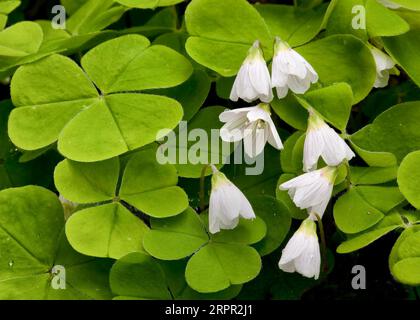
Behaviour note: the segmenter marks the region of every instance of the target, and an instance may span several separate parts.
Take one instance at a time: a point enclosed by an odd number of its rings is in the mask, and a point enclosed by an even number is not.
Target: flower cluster
[[[274,88],[279,99],[286,97],[289,90],[296,94],[304,94],[312,84],[318,82],[318,74],[308,62],[285,42],[276,37],[272,65],[271,76],[258,41],[253,44],[236,77],[229,98],[234,101],[241,99],[249,103],[259,99],[260,103],[254,106],[231,110],[221,113],[219,118],[224,124],[220,132],[221,139],[228,142],[238,142],[243,140],[245,153],[253,159],[262,153],[267,142],[277,149],[282,149],[283,145],[271,116],[270,102],[274,99],[273,90]],[[326,123],[322,116],[314,108],[308,108],[308,122],[303,151],[303,174],[280,185],[280,190],[286,190],[297,207],[307,210],[308,218],[303,221],[300,227],[290,239],[283,251],[278,267],[285,272],[298,272],[306,277],[318,279],[320,272],[321,258],[315,222],[322,218],[331,198],[339,166],[344,162],[351,160],[355,155],[342,137]],[[236,227],[240,218],[251,219],[256,217],[251,205],[242,192],[212,165],[213,174],[209,210],[209,231],[214,234],[222,229],[232,229]],[[390,57],[378,49],[372,47],[371,51],[377,66],[377,77],[374,87],[383,87],[388,83],[389,72],[395,65]],[[326,166],[318,170],[318,164],[321,159]]]

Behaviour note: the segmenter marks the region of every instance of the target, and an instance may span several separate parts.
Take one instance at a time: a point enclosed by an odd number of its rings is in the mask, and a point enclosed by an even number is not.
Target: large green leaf
[[[67,30],[74,35],[82,35],[92,33],[103,29],[115,22],[119,20],[126,10],[127,9],[119,5],[115,5],[114,0],[104,0],[100,1],[94,0],[87,0],[71,16],[66,23]]]
[[[162,269],[159,265],[156,260],[149,256],[141,253],[131,253],[118,260],[111,269],[110,278],[110,283],[112,291],[117,297],[115,299],[170,299],[171,296],[166,283],[165,275]]]
[[[418,128],[418,124],[420,120],[420,102],[416,101],[399,104],[387,110],[377,117],[372,124],[366,126],[351,136],[351,141],[358,146],[366,150],[377,152],[386,152],[394,154],[399,162],[410,152],[420,149],[420,134]]]
[[[401,65],[404,70],[412,79],[419,87],[420,85],[420,27],[418,26],[412,28],[409,32],[399,36],[386,38],[384,40],[385,47],[387,51],[396,62]],[[416,21],[419,21],[420,14],[417,14]]]
[[[382,5],[376,0],[339,0],[335,6],[328,21],[327,28],[327,34],[352,34],[364,40],[375,37],[384,36],[393,36],[403,34],[409,30],[409,25],[396,13]]]
[[[418,209],[420,209],[420,188],[419,184],[420,178],[420,151],[416,151],[407,155],[403,160],[398,170],[398,184],[400,189],[402,193],[405,197],[412,205]]]
[[[248,246],[241,244],[232,244],[212,242],[205,246],[190,259],[187,265],[185,273],[186,279],[190,287],[200,292],[205,293],[216,292],[227,288],[233,284],[241,284],[249,281],[256,277],[260,271],[261,265],[260,257],[256,250]]]
[[[354,234],[365,230],[379,222],[384,217],[383,213],[367,202],[362,196],[356,187],[351,189],[344,195],[339,198],[334,207],[334,218],[338,228],[346,233]]]
[[[274,36],[278,36],[283,40],[288,42],[292,46],[298,46],[306,43],[311,40],[320,32],[326,11],[327,7],[326,4],[315,9],[304,9],[297,7],[288,5],[266,4],[258,5],[257,3],[256,8],[264,19],[269,28],[272,35]]]
[[[254,7],[245,0],[226,0],[222,1],[216,0],[193,0],[188,6],[185,15],[186,26],[190,36],[186,44],[186,48],[189,55],[197,62],[215,71],[224,76],[232,76],[236,74],[240,67],[254,41],[259,40],[265,53],[267,60],[272,56],[273,39],[263,19]],[[229,12],[229,17],[225,17],[227,12]]]
[[[111,295],[108,286],[108,273],[110,266],[110,261],[95,259],[78,254],[69,246],[63,232],[64,222],[63,208],[55,195],[51,192],[39,187],[30,186],[5,190],[0,193],[0,259],[0,299],[109,299]],[[65,290],[54,289],[51,283],[54,278],[53,267],[59,265],[65,267]]]
[[[140,147],[156,140],[158,132],[162,129],[173,129],[182,117],[182,107],[175,100],[160,96],[134,93],[120,93],[101,96],[86,74],[70,59],[57,55],[53,55],[34,63],[20,67],[13,78],[11,91],[13,103],[17,108],[12,112],[9,122],[9,134],[13,142],[19,147],[25,150],[37,150],[58,141],[58,150],[72,160],[90,162],[107,159]],[[136,35],[128,35],[102,44],[88,53],[83,60],[89,74],[99,88],[105,91],[126,91],[174,86],[188,79],[191,73],[191,67],[187,60],[173,50],[160,46],[153,46],[146,49],[148,42],[146,38]],[[120,55],[116,56],[114,50],[110,50],[109,43],[121,48]],[[164,58],[165,63],[154,64]],[[151,59],[151,54],[156,54],[155,58]],[[141,68],[142,72],[138,72],[137,67]],[[159,77],[153,78],[156,73]]]
[[[37,52],[41,45],[43,38],[43,33],[41,27],[37,23],[25,21],[13,25],[0,32],[0,57],[20,57],[29,55]]]
[[[368,229],[359,233],[349,235],[348,240],[340,244],[337,249],[337,253],[349,253],[360,249],[370,244],[383,236],[396,229],[405,225],[399,213],[394,211],[385,216],[379,223]]]
[[[354,97],[353,103],[357,103],[367,96],[373,86],[376,76],[376,68],[374,60],[369,49],[363,42],[351,35],[333,35],[310,43],[296,49],[314,68],[319,75],[321,84],[325,86],[340,82],[346,82],[351,86]],[[334,66],[334,71],[332,72],[331,66]]]
[[[151,219],[151,230],[147,232],[143,240],[143,244],[147,252],[158,259],[165,260],[176,260],[184,258],[191,255],[198,250],[209,241],[209,237],[201,220],[197,214],[193,209],[190,208],[181,214],[171,218],[165,219]]]
[[[176,186],[178,179],[177,173],[175,167],[169,164],[164,165],[157,163],[155,149],[141,151],[132,157],[126,166],[119,193],[119,197],[123,200],[131,204],[141,211],[151,216],[160,218],[173,216],[178,214],[185,210],[188,206],[188,199],[186,194],[180,187]]]
[[[69,241],[73,248],[79,252],[88,255],[98,257],[107,257],[117,259],[129,253],[143,251],[142,244],[143,237],[148,228],[140,219],[135,216],[119,203],[110,203],[81,210],[73,214],[68,220],[66,224],[66,234]]]

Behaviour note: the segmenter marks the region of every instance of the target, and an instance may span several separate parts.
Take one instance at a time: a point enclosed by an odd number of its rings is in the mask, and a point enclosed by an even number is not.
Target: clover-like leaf
[[[337,252],[342,254],[352,252],[360,249],[370,244],[383,236],[396,229],[405,225],[400,215],[397,211],[393,211],[385,216],[381,221],[372,227],[366,230],[359,233],[349,235],[347,240],[339,245],[337,249]]]
[[[256,277],[260,271],[261,267],[261,260],[259,255],[256,250],[246,245],[234,243],[222,243],[212,242],[205,246],[190,259],[187,265],[185,273],[186,279],[190,287],[199,292],[205,293],[216,292],[227,288],[234,284],[241,284],[249,281]]]
[[[298,46],[306,43],[313,39],[320,31],[323,23],[325,14],[327,9],[327,5],[320,6],[314,9],[303,9],[295,6],[274,4],[263,4],[261,5],[257,3],[256,8],[265,21],[269,28],[272,35],[277,36],[286,41],[292,46]]]
[[[388,182],[397,179],[397,167],[395,166],[380,168],[382,167],[357,167],[353,166],[350,167],[351,173],[349,177],[352,184],[357,185],[369,185],[380,184]]]
[[[383,36],[386,37],[403,34],[409,30],[409,26],[405,20],[401,18],[398,14],[387,8],[376,0],[343,0],[336,3],[331,13],[327,26],[327,34],[352,34],[364,40],[375,37]]]
[[[26,21],[15,24],[1,31],[0,32],[0,57],[20,57],[29,55],[38,51],[41,45],[43,38],[43,33],[41,27],[37,23]]]
[[[236,74],[240,67],[254,41],[259,40],[265,53],[267,59],[272,56],[273,39],[263,19],[255,8],[245,0],[226,0],[222,1],[214,0],[193,0],[188,6],[185,15],[186,26],[190,36],[187,41],[186,48],[189,55],[197,62],[215,71],[224,76],[232,76]],[[228,18],[224,17],[226,12],[230,13]]]
[[[93,79],[102,92],[133,91],[174,86],[188,79],[192,70],[188,61],[175,51],[162,46],[149,46],[148,39],[138,35],[128,35],[104,43],[87,53],[81,63],[86,69],[88,76],[70,59],[57,55],[53,55],[34,63],[20,67],[12,79],[12,101],[17,108],[12,112],[9,121],[9,134],[13,142],[19,147],[25,150],[37,150],[58,141],[58,150],[68,158],[77,161],[89,162],[105,160],[153,142],[161,129],[174,129],[182,117],[182,107],[175,100],[160,96],[135,93],[123,93],[100,95],[89,78]],[[115,51],[114,46],[121,49]]]
[[[386,50],[396,63],[401,66],[404,70],[417,85],[418,87],[420,84],[420,74],[419,53],[419,46],[420,38],[419,36],[420,26],[414,26],[410,31],[402,35],[395,37],[384,38],[384,44]],[[415,19],[418,21],[420,15],[417,15]]]
[[[143,244],[146,251],[156,258],[163,260],[178,260],[189,256],[198,250],[209,241],[209,237],[203,224],[197,213],[192,208],[188,208],[186,211],[174,217],[165,219],[151,219],[151,230],[147,232],[143,240]]]
[[[151,216],[160,218],[174,216],[185,210],[188,206],[188,199],[186,194],[180,187],[176,186],[178,179],[177,173],[175,167],[169,164],[163,165],[156,161],[155,149],[142,151],[133,156],[127,164],[122,180],[119,196],[121,199],[131,204],[140,210]]]
[[[398,185],[402,193],[405,197],[412,205],[418,209],[420,209],[420,189],[419,185],[420,177],[420,151],[416,151],[407,155],[403,160],[398,170]]]
[[[420,149],[420,133],[418,129],[418,124],[420,120],[420,102],[415,101],[399,104],[387,110],[378,116],[372,124],[368,125],[355,133],[351,137],[351,141],[356,145],[366,150],[374,152],[385,152],[393,154],[400,162],[408,153]],[[396,164],[388,162],[385,166],[390,166]]]
[[[66,224],[66,234],[69,241],[74,249],[86,255],[98,257],[108,257],[117,259],[131,252],[139,252],[143,251],[142,243],[143,237],[148,229],[146,225],[123,206],[118,203],[111,203],[103,205],[96,206],[81,210],[72,215],[68,220]]]
[[[351,35],[334,35],[307,44],[296,49],[313,67],[319,75],[320,83],[326,86],[339,82],[345,82],[350,85],[354,96],[353,104],[359,102],[368,95],[372,88],[376,77],[376,68],[374,60],[369,49],[363,42]],[[330,66],[334,66],[334,71],[333,73]]]
[[[126,255],[117,261],[111,269],[110,278],[110,285],[113,293],[117,296],[115,299],[161,299],[166,300],[171,298],[171,296],[167,286],[164,273],[157,261],[150,256],[138,252]]]
[[[0,299],[109,299],[111,295],[108,286],[108,273],[110,266],[109,261],[96,259],[78,254],[68,244],[63,231],[64,223],[64,215],[62,206],[57,197],[51,192],[40,187],[31,186],[0,191]],[[66,290],[55,290],[50,282],[54,280],[53,266],[63,266],[65,274]]]

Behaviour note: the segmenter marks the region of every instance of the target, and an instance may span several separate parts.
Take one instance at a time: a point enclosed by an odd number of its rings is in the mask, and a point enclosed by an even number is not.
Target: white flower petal
[[[267,126],[268,134],[268,142],[275,148],[279,150],[284,148],[280,137],[274,123],[271,118],[270,116],[267,120],[268,128]]]

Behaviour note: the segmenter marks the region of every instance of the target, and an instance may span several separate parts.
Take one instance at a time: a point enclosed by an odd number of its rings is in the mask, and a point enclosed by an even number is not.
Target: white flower
[[[287,94],[289,89],[297,94],[304,94],[310,87],[311,83],[316,83],[318,80],[318,75],[311,65],[298,53],[294,50],[285,42],[276,37],[275,49],[272,65],[272,87],[276,89],[278,98],[284,98]]]
[[[218,232],[222,229],[232,229],[237,226],[240,217],[247,219],[253,219],[256,217],[251,205],[245,196],[237,187],[212,165],[213,174],[212,179],[212,188],[210,196],[209,211],[209,231],[213,234]]]
[[[386,7],[390,8],[391,9],[397,9],[401,7],[400,5],[394,3],[390,0],[378,0],[378,2],[379,2]]]
[[[280,190],[288,190],[288,194],[292,199],[296,206],[302,209],[307,209],[310,214],[313,213],[318,215],[322,218],[329,201],[331,197],[334,184],[337,173],[337,168],[328,166],[321,169],[303,174],[280,185]]]
[[[283,249],[281,258],[279,262],[279,268],[285,272],[297,272],[306,277],[318,279],[320,274],[321,260],[320,250],[316,230],[316,224],[312,219],[308,218],[302,222],[300,227],[291,238],[284,249]]]
[[[264,102],[270,102],[273,98],[269,71],[265,62],[262,51],[259,45],[259,41],[256,41],[250,49],[247,57],[244,61],[239,71],[235,80],[231,91],[230,98],[232,101],[236,101],[240,98],[248,102],[254,101],[258,99]]]
[[[376,65],[376,79],[374,85],[375,88],[382,88],[387,86],[389,79],[390,74],[390,70],[394,68],[395,64],[391,57],[390,58],[387,54],[380,50],[375,47],[371,47],[371,51],[375,61]]]
[[[310,110],[308,124],[304,146],[303,162],[305,171],[315,170],[320,156],[328,166],[337,166],[344,160],[349,160],[356,156],[354,153],[349,147],[344,140],[317,115],[314,110]]]
[[[262,152],[267,141],[274,147],[281,150],[283,147],[282,143],[274,123],[271,118],[269,105],[261,102],[259,105],[252,107],[224,111],[219,117],[220,121],[226,124],[221,128],[220,133],[222,140],[229,142],[236,142],[244,139],[244,151],[249,157],[254,158]]]

